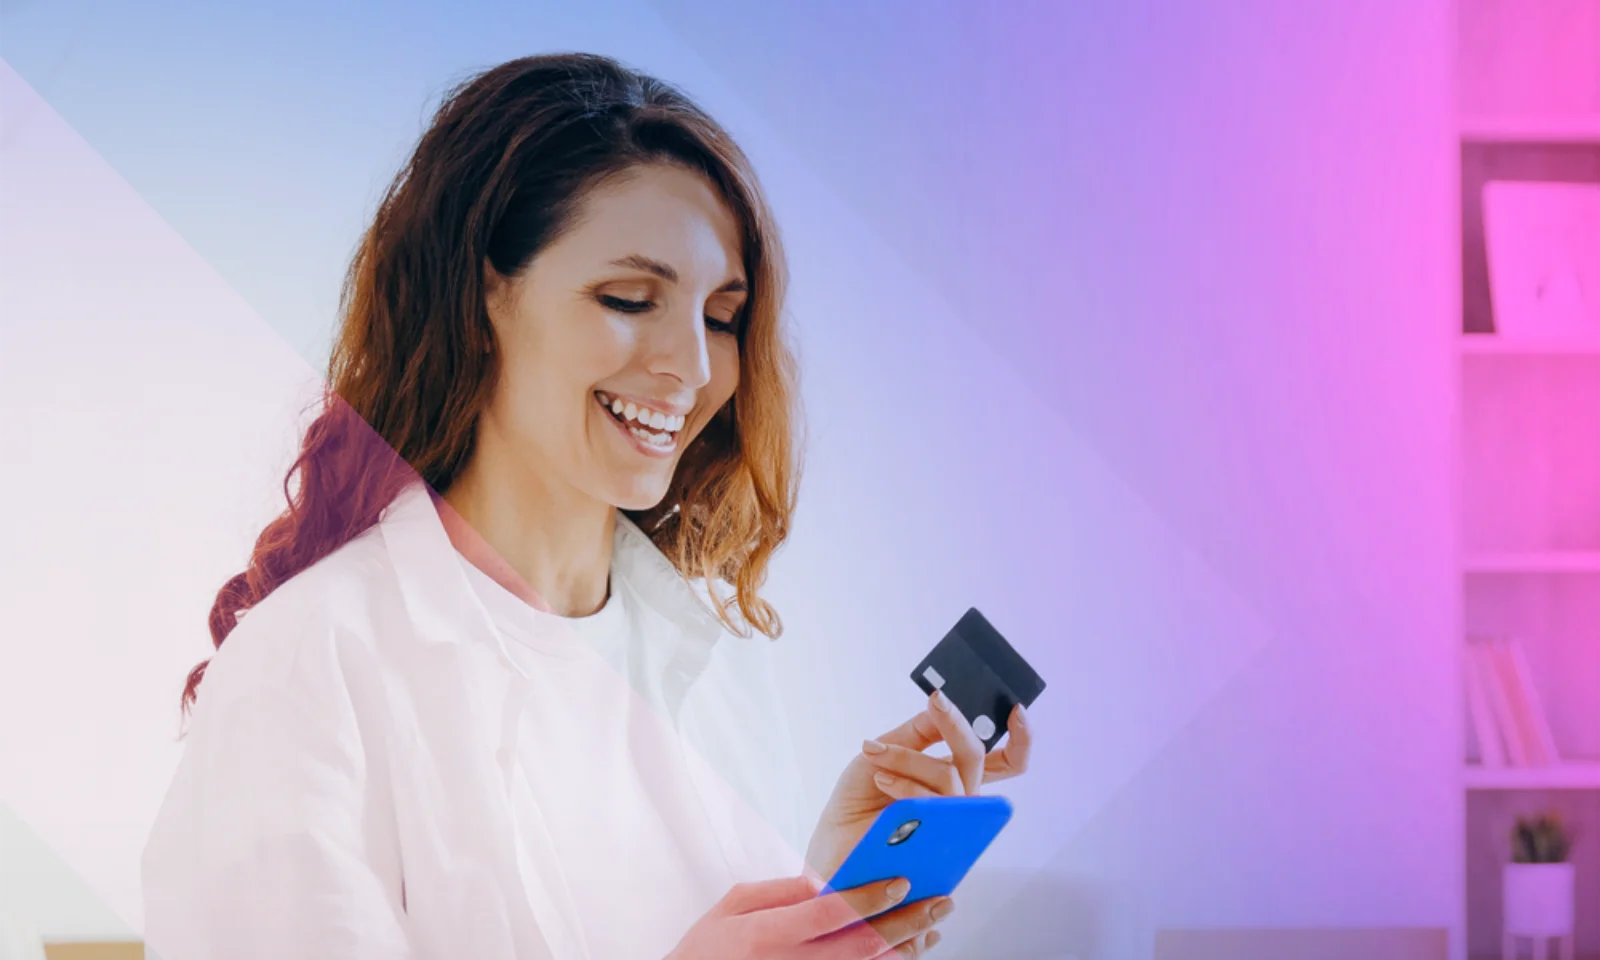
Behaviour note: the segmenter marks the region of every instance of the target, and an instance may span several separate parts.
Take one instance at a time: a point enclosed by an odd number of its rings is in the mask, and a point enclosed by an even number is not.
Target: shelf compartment
[[[1588,569],[1588,559],[1567,553],[1600,553],[1600,353],[1551,355],[1529,352],[1499,354],[1471,353],[1462,356],[1462,471],[1463,549],[1466,557],[1519,555],[1527,559],[1547,558],[1558,569]]]
[[[1600,843],[1593,842],[1593,825],[1600,822],[1600,791],[1560,789],[1542,790],[1535,788],[1526,792],[1494,790],[1472,791],[1466,794],[1465,854],[1467,896],[1468,956],[1495,954],[1500,944],[1503,869],[1510,856],[1510,830],[1517,816],[1555,809],[1581,833],[1571,854],[1578,872],[1576,949],[1580,957],[1600,950],[1600,911],[1582,909],[1583,905],[1600,902]]]
[[[1517,638],[1526,657],[1531,680],[1546,717],[1561,759],[1577,764],[1600,759],[1600,631],[1600,572],[1581,572],[1552,576],[1542,572],[1467,573],[1463,578],[1463,627],[1466,637]],[[1552,772],[1546,768],[1506,768],[1508,777],[1537,777],[1542,769],[1556,779],[1589,776],[1578,769]]]

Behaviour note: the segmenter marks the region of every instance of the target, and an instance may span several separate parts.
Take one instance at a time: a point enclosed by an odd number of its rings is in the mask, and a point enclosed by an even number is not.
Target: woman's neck
[[[565,617],[582,617],[596,612],[607,600],[615,517],[612,507],[568,490],[564,494],[516,471],[492,469],[479,449],[468,466],[436,504],[443,524],[457,550],[471,563],[534,607]]]

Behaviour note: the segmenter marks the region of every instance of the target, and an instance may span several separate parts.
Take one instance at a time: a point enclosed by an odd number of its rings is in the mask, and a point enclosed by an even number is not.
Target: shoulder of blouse
[[[346,647],[370,648],[384,608],[395,606],[388,598],[393,592],[393,576],[380,538],[373,527],[279,585],[263,599],[240,614],[235,625],[211,659],[199,689],[194,711],[195,721],[224,702],[254,694],[307,696],[328,682],[339,683],[338,674]]]

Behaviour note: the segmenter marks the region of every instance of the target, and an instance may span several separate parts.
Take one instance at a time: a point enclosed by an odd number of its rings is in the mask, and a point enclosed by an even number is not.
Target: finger
[[[739,915],[807,902],[815,898],[823,884],[811,877],[802,875],[765,881],[735,884],[723,898],[720,905],[728,915]]]
[[[762,913],[763,942],[786,945],[804,943],[858,924],[863,920],[885,912],[903,901],[910,890],[910,882],[903,878],[894,878],[812,898],[804,902],[779,907]]]
[[[1019,703],[1014,708],[1008,721],[1008,733],[1005,745],[989,755],[985,762],[985,782],[991,782],[1017,776],[1026,772],[1032,745],[1032,737],[1025,710]]]
[[[874,782],[881,792],[895,799],[905,799],[940,797],[947,796],[914,780],[883,771],[879,771],[874,774]]]
[[[926,952],[928,938],[934,935],[935,931],[927,931],[881,954],[876,960],[902,960],[902,958],[919,958]]]
[[[947,916],[953,908],[953,902],[947,897],[938,897],[906,905],[863,924],[822,937],[799,953],[806,960],[869,960],[887,955],[893,957],[897,949],[911,943]]]
[[[884,941],[896,947],[903,945],[932,930],[934,926],[946,918],[954,909],[953,899],[946,897],[936,897],[911,903],[881,917],[873,919],[870,924]]]
[[[877,738],[881,742],[903,747],[916,751],[921,751],[943,740],[943,735],[935,721],[928,711],[923,711],[892,730]]]
[[[982,742],[975,733],[970,724],[950,700],[941,690],[936,690],[930,699],[932,718],[951,750],[951,758],[960,774],[967,795],[978,794],[982,781],[986,751]]]
[[[923,951],[923,944],[926,934],[921,934],[897,946],[891,946],[873,958],[873,960],[903,960],[920,957]]]
[[[925,932],[883,956],[889,958],[907,957],[919,958],[927,954],[941,939],[941,935],[937,929]]]
[[[941,795],[958,796],[965,794],[964,785],[956,768],[948,759],[935,757],[903,747],[890,745],[875,741],[866,741],[863,745],[862,755],[867,761],[880,770],[915,781]]]

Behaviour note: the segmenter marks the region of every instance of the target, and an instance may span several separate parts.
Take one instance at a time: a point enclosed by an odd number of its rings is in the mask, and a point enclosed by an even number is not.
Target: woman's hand
[[[1007,720],[1008,738],[1004,746],[985,756],[984,746],[967,721],[942,692],[933,693],[928,709],[874,741],[867,741],[842,774],[818,824],[807,852],[806,863],[822,877],[831,877],[883,808],[899,798],[976,795],[982,785],[1025,773],[1032,743],[1024,709],[1019,704]],[[922,751],[942,740],[950,746],[950,757],[934,757]]]
[[[808,876],[736,885],[688,932],[667,960],[871,960],[882,957],[919,957],[938,941],[938,933],[931,928],[954,908],[948,898],[932,898],[890,910],[909,893],[910,883],[903,879],[882,881],[818,897],[821,884]]]

